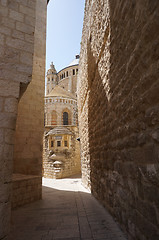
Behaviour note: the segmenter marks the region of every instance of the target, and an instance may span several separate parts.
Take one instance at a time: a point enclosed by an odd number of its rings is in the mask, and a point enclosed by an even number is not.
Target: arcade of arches
[[[83,184],[91,189],[92,194],[104,205],[119,223],[130,239],[137,240],[157,240],[159,236],[159,94],[159,79],[158,75],[159,59],[159,0],[136,0],[130,1],[120,0],[86,0],[78,76],[78,107],[81,150],[82,178]],[[45,52],[46,36],[46,14],[47,0],[0,0],[0,57],[1,61],[0,70],[0,164],[0,239],[6,240],[9,233],[11,213],[11,201],[14,208],[21,205],[41,198],[42,145],[44,114]],[[25,192],[25,198],[21,198]]]

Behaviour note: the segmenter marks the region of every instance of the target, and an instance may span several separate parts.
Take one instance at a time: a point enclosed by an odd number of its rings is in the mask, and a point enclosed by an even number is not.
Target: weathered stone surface
[[[159,37],[158,33],[159,23],[159,5],[157,1],[135,1],[131,2],[123,1],[106,1],[100,0],[94,1],[86,1],[80,59],[78,91],[79,119],[80,126],[81,148],[83,183],[91,188],[92,192],[110,211],[117,219],[129,235],[130,239],[159,239],[158,222],[159,210],[157,199],[159,188],[159,168],[158,135],[159,113],[159,96],[158,65]]]
[[[12,200],[11,205],[12,203],[12,209],[14,209],[18,207],[34,201],[39,200],[41,199],[42,195],[42,181],[41,177],[37,176],[24,175],[20,174],[13,174],[12,193]]]
[[[7,239],[9,229],[11,213],[10,212],[10,203],[11,187],[13,168],[13,146],[15,142],[15,130],[17,127],[16,134],[16,139],[19,138],[20,145],[15,145],[15,152],[22,145],[21,151],[23,151],[26,141],[26,135],[29,134],[29,140],[33,129],[37,135],[36,143],[39,147],[39,151],[30,151],[30,146],[35,146],[34,141],[30,141],[30,145],[24,149],[26,149],[28,154],[32,152],[32,159],[29,164],[24,166],[25,171],[28,175],[30,165],[33,165],[33,171],[35,175],[38,168],[38,174],[41,174],[42,143],[43,115],[44,110],[43,103],[44,89],[45,69],[45,45],[46,13],[46,1],[29,0],[0,0],[0,239]],[[31,86],[29,91],[25,94],[25,99],[22,100],[24,92],[31,81],[36,83]],[[22,117],[18,122],[24,131],[21,132],[17,126],[16,128],[17,115]],[[23,163],[24,159],[22,152],[20,154],[20,164]],[[36,66],[40,65],[41,72],[37,75]],[[29,16],[33,20],[31,25],[28,20]],[[21,96],[21,102],[18,111],[17,110],[20,98]],[[32,102],[32,96],[34,96],[34,102]],[[38,196],[41,189],[40,188],[38,194],[35,190]],[[28,126],[31,121],[30,128]],[[31,117],[27,119],[30,114]],[[31,201],[33,200],[31,196]]]
[[[3,96],[12,96],[17,98],[19,95],[19,83],[15,82],[6,81],[0,80],[0,87],[1,85],[0,91],[0,95]]]
[[[36,10],[34,4],[29,5],[27,0],[28,5],[26,6],[20,5],[20,12],[25,14],[25,16],[35,18],[34,23],[35,21],[35,34],[29,33],[30,30],[34,30],[32,26],[26,24],[17,25],[22,28],[25,33],[27,32],[27,36],[33,40],[28,44],[34,45],[34,53],[31,49],[26,52],[21,50],[20,56],[20,60],[21,64],[18,65],[17,70],[22,73],[26,73],[31,76],[31,81],[21,99],[18,106],[18,115],[17,119],[15,140],[14,159],[14,171],[20,173],[24,174],[41,175],[42,171],[42,139],[44,127],[44,102],[45,74],[45,45],[46,13],[46,2],[42,0],[36,2]]]
[[[18,100],[15,98],[8,98],[5,100],[4,107],[5,112],[16,113],[17,112]]]

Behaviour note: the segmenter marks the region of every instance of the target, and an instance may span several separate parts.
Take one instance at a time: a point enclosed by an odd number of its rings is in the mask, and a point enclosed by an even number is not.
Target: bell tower
[[[57,73],[55,68],[53,64],[53,62],[51,62],[50,67],[47,72],[46,78],[47,78],[46,93],[47,96],[58,83],[57,77]]]

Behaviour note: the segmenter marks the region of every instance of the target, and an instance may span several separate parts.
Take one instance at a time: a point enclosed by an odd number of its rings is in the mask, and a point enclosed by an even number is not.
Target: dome
[[[72,66],[80,64],[79,63],[79,55],[76,55],[76,57],[68,66],[68,67]]]
[[[79,60],[80,56],[78,55],[76,55],[75,59],[67,66],[60,70],[58,73],[69,67],[77,65],[79,65]]]
[[[76,99],[74,95],[71,93],[60,87],[61,86],[56,85],[53,89],[46,97],[63,97],[67,98]]]

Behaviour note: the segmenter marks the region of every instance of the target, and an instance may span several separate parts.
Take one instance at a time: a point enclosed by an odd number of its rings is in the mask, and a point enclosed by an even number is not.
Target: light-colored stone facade
[[[0,0],[0,167],[0,239],[6,239],[9,231],[11,211],[12,179],[13,167],[16,172],[22,172],[25,174],[41,175],[42,156],[42,140],[44,104],[43,105],[44,87],[45,57],[46,19],[46,1],[42,0]],[[13,154],[14,156],[14,165],[13,162]]]
[[[151,240],[159,239],[159,130],[159,47],[159,1],[139,0],[140,1],[110,0],[86,0],[85,11],[79,68],[78,101],[79,111],[79,124],[81,143],[82,172],[84,184],[90,187],[93,194],[112,214],[120,223],[124,230],[128,233],[129,239]]]
[[[53,62],[50,66],[50,68],[47,72],[47,84],[45,102],[45,127],[44,144],[44,148],[43,173],[44,177],[53,178],[61,178],[69,176],[80,172],[81,167],[80,162],[80,146],[78,141],[76,140],[79,136],[78,130],[77,101],[76,95],[77,85],[78,63],[78,55],[77,59],[73,61],[70,65],[57,73],[53,64]]]

